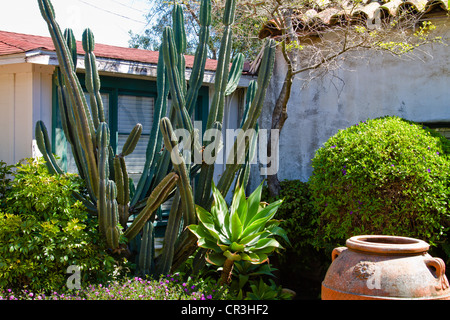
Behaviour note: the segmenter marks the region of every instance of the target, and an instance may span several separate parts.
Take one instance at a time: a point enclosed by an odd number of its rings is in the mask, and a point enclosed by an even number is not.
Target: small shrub
[[[280,182],[281,190],[279,196],[275,198],[270,197],[267,187],[264,189],[262,199],[270,203],[279,199],[285,199],[277,212],[277,219],[282,220],[280,226],[285,230],[291,243],[287,243],[282,240],[281,244],[285,249],[276,256],[277,261],[273,260],[279,270],[281,282],[284,286],[295,291],[300,298],[315,299],[320,295],[320,284],[330,263],[330,255],[326,253],[321,249],[317,248],[317,231],[319,224],[319,216],[313,205],[311,197],[311,191],[308,182],[304,182],[299,180],[285,180]]]
[[[318,224],[318,216],[312,203],[311,199],[311,194],[308,183],[297,180],[285,180],[280,182],[281,189],[279,197],[274,198],[270,197],[267,187],[264,189],[262,198],[266,201],[270,203],[279,199],[284,199],[284,200],[278,211],[276,218],[282,221],[280,226],[287,231],[287,236],[290,241],[289,244],[281,239],[283,247],[298,253],[302,252],[302,248],[310,245],[314,242],[315,234]]]
[[[360,234],[382,234],[414,237],[427,241],[433,245],[442,240],[447,230],[445,226],[449,211],[448,204],[449,193],[448,182],[449,175],[448,140],[420,125],[395,117],[385,117],[362,122],[339,132],[328,140],[317,152],[312,162],[314,170],[310,180],[313,203],[320,217],[318,238],[323,246],[328,244],[332,246],[343,245],[348,237]]]
[[[5,207],[0,214],[0,287],[15,289],[26,287],[33,290],[59,290],[65,286],[67,278],[66,274],[67,266],[76,265],[81,268],[82,283],[106,281],[116,268],[116,261],[104,251],[104,247],[97,232],[96,219],[89,217],[83,205],[72,196],[74,191],[80,192],[82,188],[81,180],[74,175],[50,175],[43,163],[29,160],[25,163],[17,165],[11,185],[4,198]]]

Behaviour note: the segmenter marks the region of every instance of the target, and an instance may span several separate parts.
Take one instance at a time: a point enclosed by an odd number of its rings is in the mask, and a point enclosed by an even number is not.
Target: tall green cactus
[[[223,119],[225,96],[229,95],[237,88],[243,65],[243,56],[239,55],[233,60],[231,71],[229,67],[230,63],[232,26],[234,19],[236,0],[227,0],[223,20],[225,26],[216,73],[215,89],[206,129],[221,128]],[[177,119],[177,124],[182,124],[185,129],[192,133],[191,125],[192,121],[185,107],[187,99],[183,95],[182,85],[179,72],[176,67],[177,48],[174,41],[173,30],[169,27],[165,27],[163,39],[164,57],[169,72],[168,76],[173,100],[173,105],[181,119]],[[251,90],[251,103],[249,102],[246,121],[242,123],[242,130],[255,129],[257,124],[256,120],[261,112],[262,104],[274,63],[275,51],[274,41],[270,40],[266,43],[264,58],[262,63],[257,85],[255,85],[256,90]],[[196,193],[195,204],[202,205],[209,209],[212,203],[211,186],[215,163],[209,164],[204,161],[201,166],[198,182],[195,189]],[[175,267],[192,253],[195,242],[195,237],[185,230],[180,236],[180,244],[174,254],[173,267]],[[226,169],[221,178],[218,187],[222,194],[226,195],[232,184],[238,171],[243,165],[235,160],[232,165],[227,165]],[[171,127],[169,119],[162,119],[161,126],[165,140],[165,145],[178,152],[171,136]],[[247,163],[250,159],[249,155],[250,145],[248,141],[241,139],[236,142],[235,150],[244,150],[244,154],[247,155]],[[201,14],[206,15],[202,17],[207,22],[209,12],[202,11],[202,9],[208,7],[209,1],[202,1]],[[189,195],[184,197],[186,211],[190,211],[189,205],[193,197]],[[174,167],[183,169],[185,164],[180,165],[174,163]],[[180,162],[180,158],[175,154],[173,160]],[[191,147],[195,148],[196,144],[191,142]],[[245,170],[242,177],[248,176]],[[192,154],[197,150],[191,149]],[[253,147],[256,140],[253,138]],[[180,184],[184,183],[182,178]],[[185,185],[184,189],[189,190]],[[188,219],[195,220],[195,217]],[[189,218],[186,214],[185,219]]]
[[[38,0],[41,13],[46,21],[56,49],[59,63],[57,82],[58,97],[64,134],[71,146],[80,176],[85,180],[89,194],[87,198],[77,195],[91,212],[98,215],[100,231],[111,249],[119,249],[119,237],[123,234],[130,244],[136,240],[140,241],[139,268],[145,273],[151,272],[166,273],[175,268],[195,250],[195,237],[184,227],[197,222],[194,205],[199,204],[209,211],[212,199],[211,184],[215,164],[185,162],[179,151],[178,141],[174,135],[174,129],[183,128],[189,132],[191,141],[184,146],[192,155],[200,153],[201,146],[196,137],[191,118],[195,107],[199,90],[203,82],[211,20],[211,0],[201,0],[199,17],[200,25],[199,42],[189,80],[185,78],[185,61],[186,39],[182,6],[175,3],[173,13],[173,28],[168,27],[164,30],[157,70],[157,95],[153,117],[154,121],[147,146],[146,159],[142,174],[134,192],[131,196],[125,159],[134,150],[142,131],[140,123],[133,129],[119,154],[115,154],[109,144],[109,129],[104,114],[100,93],[100,83],[94,51],[95,42],[92,32],[87,28],[83,34],[84,61],[86,72],[86,87],[89,94],[90,109],[76,74],[76,46],[72,32],[68,29],[63,36],[55,19],[55,15],[50,0]],[[230,70],[232,25],[234,21],[235,0],[227,0],[223,20],[225,26],[216,75],[215,91],[207,123],[207,129],[222,129],[225,98],[237,89],[243,67],[243,55],[239,54],[233,59]],[[242,124],[241,129],[255,128],[270,77],[274,54],[273,42],[266,43],[266,50],[257,84],[251,86],[247,99],[246,116]],[[163,253],[154,259],[154,233],[153,226],[158,208],[170,197],[174,198],[165,235]],[[53,173],[58,174],[62,172],[51,153],[51,148],[45,127],[41,121],[35,126],[38,145]],[[226,195],[238,171],[243,167],[240,163],[228,166],[217,186],[220,192]],[[239,146],[249,157],[251,149],[249,143],[240,141]],[[172,109],[167,111],[169,91],[172,99]],[[191,184],[193,176],[199,174],[196,184]]]

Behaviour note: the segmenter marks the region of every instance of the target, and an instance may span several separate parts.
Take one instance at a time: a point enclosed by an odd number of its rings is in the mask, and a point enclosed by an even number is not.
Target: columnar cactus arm
[[[232,43],[232,31],[231,26],[234,21],[234,14],[236,2],[235,0],[227,0],[226,3],[223,21],[225,28],[221,42],[221,47],[215,77],[215,89],[213,98],[209,112],[207,123],[207,129],[211,129],[214,126],[222,126],[225,98],[225,94],[228,82],[230,58]],[[206,207],[210,197],[211,183],[214,171],[214,163],[211,164],[202,164],[202,169],[199,176],[199,180],[205,182],[206,186],[201,186],[202,190],[201,195],[196,195],[197,201],[196,203]]]
[[[119,247],[120,229],[118,225],[119,221],[118,206],[116,199],[117,193],[117,189],[115,184],[113,180],[108,180],[106,196],[107,198],[107,212],[106,216],[107,220],[106,229],[106,240],[108,247],[112,249],[116,249]]]
[[[244,187],[245,189],[249,181],[250,175],[250,168],[251,162],[255,156],[256,152],[258,137],[259,126],[257,122],[255,129],[255,133],[252,138],[250,142],[249,148],[247,152],[245,162],[239,169],[237,175],[237,180],[240,186]]]
[[[187,129],[192,136],[193,131],[193,127],[190,116],[188,114],[185,105],[185,101],[184,90],[178,66],[178,59],[179,57],[175,43],[173,29],[170,27],[165,27],[163,35],[163,54],[170,86],[170,91],[172,98],[172,103],[177,115],[177,120],[181,128]]]
[[[163,250],[160,257],[157,262],[156,269],[156,274],[168,274],[171,268],[174,254],[176,241],[177,241],[180,228],[181,220],[183,213],[182,211],[183,207],[180,201],[180,192],[178,188],[173,200],[171,209],[169,215],[167,226],[164,237],[164,245]]]
[[[257,140],[259,128],[258,123],[256,123],[255,130],[255,134],[250,144],[249,150],[246,155],[246,159],[244,164],[240,167],[237,176],[237,180],[244,189],[248,184],[250,172],[250,163],[255,155],[256,151],[257,144]],[[249,85],[246,96],[246,102],[243,115],[240,126],[241,128],[247,119],[249,110],[253,100],[256,94],[257,88],[257,81],[252,80]]]
[[[186,35],[184,24],[185,24],[184,19],[183,11],[182,6],[176,3],[174,6],[172,16],[173,14],[173,27],[175,39],[175,42],[178,54],[178,69],[180,80],[184,96],[186,93],[187,87],[186,82],[185,71],[186,67],[185,62],[185,57],[184,55],[186,51],[187,46]]]
[[[150,183],[153,178],[153,170],[161,156],[160,153],[163,139],[160,130],[160,119],[166,114],[169,89],[166,73],[166,68],[164,64],[164,60],[161,47],[160,47],[157,69],[157,89],[158,95],[156,99],[153,117],[153,122],[149,139],[146,151],[146,160],[144,165],[143,172],[139,180],[134,194],[129,205],[134,206],[138,201],[142,200],[147,194],[150,187]]]
[[[63,170],[59,167],[55,159],[51,150],[51,146],[47,130],[45,124],[41,121],[37,121],[35,129],[35,136],[38,147],[42,154],[46,162],[47,167],[50,173],[55,174],[62,174]]]
[[[72,62],[74,70],[76,70],[77,62],[78,57],[77,50],[76,40],[72,29],[68,28],[66,28],[64,32],[64,37],[66,41],[67,46],[70,52],[70,55],[72,59]]]
[[[195,210],[195,206],[193,196],[192,188],[190,184],[189,176],[183,159],[179,153],[178,148],[178,142],[169,119],[165,116],[161,121],[161,129],[164,139],[165,147],[171,155],[171,159],[176,172],[177,172],[180,177],[180,181],[178,183],[178,187],[180,191],[181,200],[183,205],[183,210],[185,222],[186,224],[195,223],[196,219]]]
[[[109,131],[107,125],[101,125],[98,130],[98,134],[99,156],[99,164],[98,162],[99,170],[99,190],[98,192],[99,200],[97,201],[98,217],[100,231],[104,234],[106,234],[106,217],[107,207],[106,194],[108,186],[109,168],[107,151],[109,140]]]
[[[197,205],[206,206],[208,201],[211,194],[211,185],[213,180],[214,172],[214,164],[208,163],[203,161],[201,165],[201,169],[198,180],[195,195],[195,202]],[[215,161],[215,158],[219,152],[219,142],[215,141],[214,154],[208,155],[212,157],[211,161]],[[216,130],[220,133],[222,129],[222,124],[216,121],[211,129]]]
[[[132,153],[134,150],[136,146],[139,141],[143,129],[142,125],[139,123],[135,125],[124,144],[120,155],[124,157]]]
[[[129,215],[128,199],[129,199],[128,179],[128,175],[126,171],[126,167],[123,167],[125,164],[123,157],[116,156],[113,160],[114,168],[115,181],[117,188],[117,201],[118,205],[119,221],[122,227],[126,227]]]
[[[94,127],[97,128],[100,122],[106,122],[104,113],[103,102],[101,98],[100,91],[100,87],[101,85],[96,63],[96,58],[94,52],[95,43],[94,36],[91,30],[88,27],[83,33],[82,38],[82,42],[83,48],[85,52],[85,61],[86,79],[85,84],[90,96],[90,103]]]
[[[226,2],[223,20],[225,28],[221,43],[221,44],[218,62],[215,78],[215,90],[213,100],[211,106],[207,124],[207,128],[211,128],[215,121],[223,122],[223,117],[225,98],[225,92],[228,81],[230,57],[232,45],[232,29],[231,27],[234,22],[234,15],[236,0],[227,0]]]
[[[258,84],[255,80],[251,80],[247,89],[245,107],[240,125],[241,129],[244,123],[247,119],[249,110],[252,103],[256,95],[257,87],[258,89]]]
[[[94,126],[90,115],[88,106],[81,87],[75,72],[73,62],[69,55],[69,51],[58,24],[56,23],[53,7],[49,0],[38,0],[40,11],[47,24],[55,46],[58,58],[59,64],[70,99],[75,110],[74,114],[76,119],[78,137],[85,154],[88,170],[89,172],[88,177],[95,193],[98,189],[99,177],[95,154],[96,143]]]
[[[110,248],[114,249],[118,248],[119,244],[120,231],[117,225],[118,223],[118,208],[116,199],[117,195],[117,189],[114,181],[109,180],[109,141],[110,137],[108,125],[104,122],[101,122],[98,129],[97,136],[99,159],[98,168],[99,176],[98,193],[99,197],[97,203],[99,228],[102,235],[105,236],[107,244]]]
[[[233,58],[232,66],[230,71],[225,93],[226,96],[229,95],[235,91],[239,83],[242,74],[244,63],[244,56],[242,53],[238,53],[234,59]]]
[[[132,153],[134,150],[139,140],[140,136],[142,132],[142,124],[137,124],[133,129],[123,146],[120,154],[113,157],[112,161],[114,164],[113,176],[117,187],[117,198],[120,224],[125,228],[126,227],[129,215],[129,205],[130,197],[129,182],[129,178],[124,157]]]
[[[155,254],[154,249],[154,235],[155,237],[153,222],[151,221],[147,221],[144,226],[142,234],[141,245],[139,253],[138,268],[138,272],[143,276],[153,273],[154,263],[154,258]]]
[[[201,26],[199,34],[199,43],[195,53],[195,58],[189,82],[189,87],[186,98],[186,108],[189,115],[192,115],[195,108],[199,89],[200,89],[203,82],[204,72],[208,51],[208,41],[210,33],[211,15],[211,0],[202,0],[200,7],[199,21]]]
[[[257,121],[262,109],[266,91],[271,78],[275,59],[275,43],[273,39],[266,40],[264,53],[257,81],[257,90],[250,106],[247,118],[241,128],[243,132],[249,129],[255,128]],[[218,190],[225,195],[230,188],[237,172],[241,165],[235,161],[229,164],[227,159],[227,164],[225,172],[222,175],[217,185]],[[248,139],[236,139],[235,143],[229,157],[233,155],[234,150],[244,150],[245,154],[247,154],[249,147],[249,143]],[[212,196],[209,202],[209,206],[212,202]]]
[[[173,191],[176,185],[179,178],[177,174],[173,172],[171,172],[155,187],[150,195],[147,200],[147,204],[134,220],[130,227],[124,232],[124,236],[129,240],[132,240],[143,228],[146,222],[150,220],[151,221],[155,211],[168,197]]]
[[[91,200],[95,200],[95,194],[90,184],[89,179],[86,179],[88,172],[85,158],[81,146],[78,142],[78,135],[74,112],[69,95],[66,88],[61,70],[58,66],[56,69],[56,80],[58,103],[63,131],[67,140],[71,147],[73,156],[80,175],[86,182]],[[76,41],[72,29],[68,28],[64,32],[64,36],[71,58],[74,71],[76,71],[77,57],[77,50]]]

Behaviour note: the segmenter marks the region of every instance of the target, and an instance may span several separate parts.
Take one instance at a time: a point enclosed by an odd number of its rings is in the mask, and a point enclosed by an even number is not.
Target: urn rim
[[[359,235],[347,239],[346,244],[347,248],[359,251],[375,253],[394,254],[421,254],[426,253],[429,249],[429,244],[422,240],[408,237],[384,235]]]

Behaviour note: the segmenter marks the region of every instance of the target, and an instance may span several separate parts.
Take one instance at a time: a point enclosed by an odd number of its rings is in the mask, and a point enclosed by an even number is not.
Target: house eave
[[[108,75],[116,75],[122,77],[144,78],[156,79],[157,75],[157,66],[156,64],[116,59],[101,57],[96,57],[97,65],[99,74]],[[21,53],[4,56],[0,56],[0,65],[20,63],[27,63],[43,65],[57,66],[59,65],[56,52],[37,49]],[[203,82],[207,85],[214,84],[215,76],[215,71],[205,70]],[[252,76],[242,75],[238,87],[247,87],[253,78]],[[85,72],[84,59],[84,55],[78,55],[77,64],[77,71],[81,72]],[[189,79],[191,73],[191,69],[186,69],[186,79]]]
[[[26,53],[14,53],[16,54],[12,54],[0,56],[0,65],[6,65],[22,63],[26,63]]]

